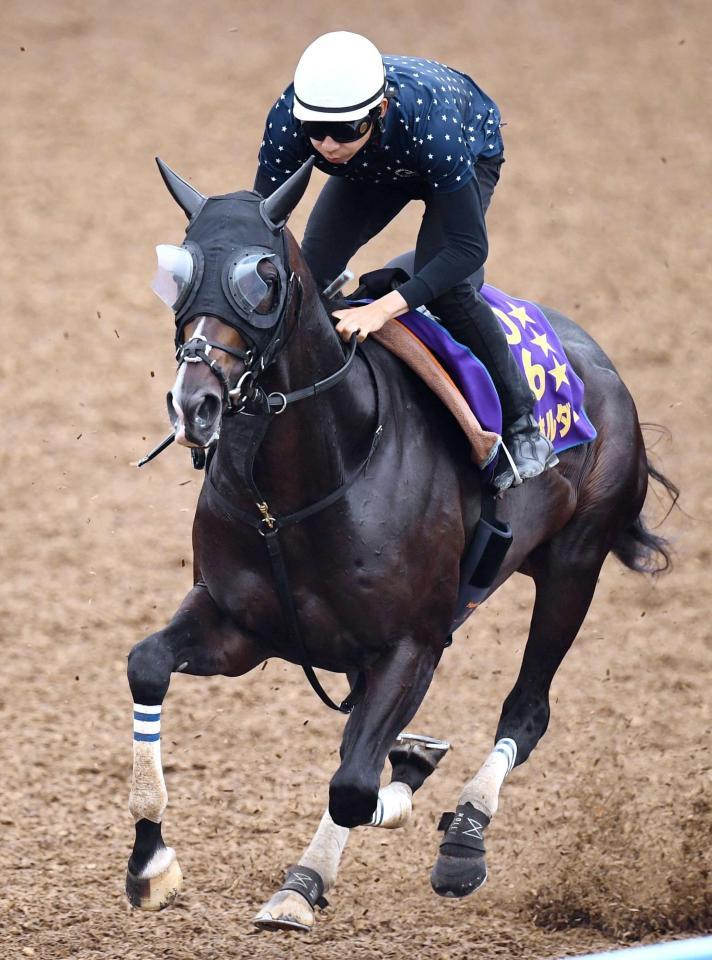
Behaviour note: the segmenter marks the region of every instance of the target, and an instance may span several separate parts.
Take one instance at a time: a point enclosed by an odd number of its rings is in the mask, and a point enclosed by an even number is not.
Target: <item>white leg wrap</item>
[[[412,790],[408,785],[400,782],[394,781],[379,790],[377,806],[369,825],[392,829],[402,826],[409,820],[412,812]]]
[[[299,864],[317,871],[323,879],[325,892],[331,888],[335,882],[341,857],[349,835],[349,829],[335,824],[327,810],[322,817],[318,828],[311,842],[299,860]]]
[[[504,780],[514,765],[517,750],[516,743],[511,739],[505,738],[498,741],[486,760],[473,779],[466,784],[460,796],[459,803],[470,802],[476,808],[490,818],[495,814],[498,806],[498,796]]]
[[[129,809],[135,821],[146,819],[160,824],[166,808],[168,798],[162,769],[160,743],[160,706],[149,706],[134,704],[133,776],[129,800]]]

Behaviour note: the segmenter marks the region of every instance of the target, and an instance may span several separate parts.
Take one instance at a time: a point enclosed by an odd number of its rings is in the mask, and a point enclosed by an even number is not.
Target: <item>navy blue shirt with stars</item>
[[[382,134],[374,133],[361,150],[345,164],[331,164],[316,150],[293,115],[293,84],[287,88],[270,110],[260,151],[256,187],[264,194],[271,193],[310,156],[314,155],[317,167],[328,175],[386,188],[390,185],[406,186],[422,197],[455,193],[475,179],[475,167],[480,158],[501,156],[503,149],[500,127],[501,117],[496,104],[466,75],[433,60],[386,55],[383,59],[386,72],[386,96],[389,101]],[[484,234],[469,249],[468,257],[459,259],[456,278],[449,269],[442,281],[448,286],[463,279],[482,265],[487,251],[485,228],[480,204],[479,214],[474,217],[471,230]],[[443,283],[433,281],[434,271],[430,271],[430,283],[420,284],[417,299],[439,293]]]

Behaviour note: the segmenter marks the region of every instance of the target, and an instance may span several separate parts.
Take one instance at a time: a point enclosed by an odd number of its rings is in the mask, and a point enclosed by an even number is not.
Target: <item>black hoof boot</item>
[[[488,817],[469,803],[459,804],[454,814],[448,813],[443,814],[438,829],[446,831],[441,843],[438,857],[431,874],[431,885],[437,894],[444,897],[457,898],[468,896],[484,884],[487,878],[483,833],[490,821]]]
[[[414,793],[434,771],[439,763],[448,751],[450,746],[448,742],[423,735],[402,733],[397,738],[388,755],[392,768],[392,776],[391,781],[406,783]]]

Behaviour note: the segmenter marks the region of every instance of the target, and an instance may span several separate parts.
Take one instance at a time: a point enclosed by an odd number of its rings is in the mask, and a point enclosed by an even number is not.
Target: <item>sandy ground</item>
[[[379,4],[271,3],[3,0],[0,10],[0,162],[3,452],[0,718],[3,732],[0,820],[0,957],[5,958],[284,958],[551,958],[621,943],[710,931],[709,588],[711,490],[708,433],[710,241],[710,7],[705,1],[615,0]],[[176,449],[140,473],[130,464],[166,432],[163,397],[173,375],[172,319],[149,289],[156,242],[179,242],[184,224],[157,177],[152,158],[157,152],[207,194],[251,185],[264,115],[308,42],[322,31],[344,27],[370,34],[386,52],[430,55],[473,74],[504,109],[507,163],[491,214],[490,279],[507,290],[557,306],[584,324],[613,356],[637,401],[642,420],[665,425],[672,438],[649,433],[656,463],[681,486],[683,508],[664,525],[678,552],[675,572],[654,582],[608,561],[589,617],[555,682],[551,729],[529,763],[513,774],[490,832],[490,880],[483,891],[462,903],[438,900],[427,878],[437,845],[436,820],[484,757],[526,638],[532,587],[515,577],[455,639],[414,727],[453,741],[454,749],[417,798],[415,818],[403,832],[359,831],[352,837],[331,903],[309,938],[253,932],[250,917],[277,887],[318,821],[336,762],[341,720],[318,705],[297,669],[277,662],[243,680],[175,678],[165,706],[164,751],[171,802],[164,835],[179,850],[186,890],[175,908],[154,916],[129,912],[121,889],[133,831],[127,810],[131,720],[124,658],[135,641],[166,621],[189,585],[191,519],[200,478]],[[419,213],[413,208],[358,257],[365,270],[412,243]],[[320,183],[317,177],[293,222],[298,237]],[[663,506],[651,494],[647,513],[659,520]]]

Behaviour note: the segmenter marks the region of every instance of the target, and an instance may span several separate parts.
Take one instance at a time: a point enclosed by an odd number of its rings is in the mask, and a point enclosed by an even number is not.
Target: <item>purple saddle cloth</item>
[[[491,285],[484,284],[480,292],[492,308],[504,331],[511,350],[535,397],[534,414],[538,420],[541,431],[552,442],[556,453],[595,439],[596,431],[586,415],[583,405],[584,385],[569,363],[560,341],[540,307],[532,302],[511,297]],[[500,402],[492,380],[484,365],[464,346],[455,340],[443,326],[427,312],[412,311],[397,318],[431,350],[453,377],[483,429],[502,435],[502,414]]]

